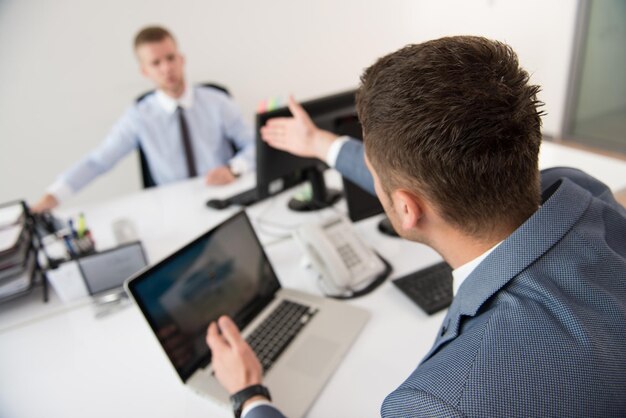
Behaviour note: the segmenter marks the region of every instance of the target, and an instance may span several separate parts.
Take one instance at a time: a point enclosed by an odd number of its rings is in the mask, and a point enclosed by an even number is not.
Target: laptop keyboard
[[[257,355],[265,373],[269,370],[280,355],[317,312],[317,309],[311,307],[288,301],[281,301],[277,308],[246,338],[251,347]]]

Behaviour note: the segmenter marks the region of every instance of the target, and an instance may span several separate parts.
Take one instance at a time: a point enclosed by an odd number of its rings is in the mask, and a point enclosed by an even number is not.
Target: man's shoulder
[[[163,105],[159,100],[156,91],[151,91],[141,96],[130,105],[122,117],[127,118],[136,122],[149,123],[166,118],[171,114],[164,110]]]
[[[207,112],[211,113],[216,112],[221,115],[228,114],[235,111],[236,107],[230,96],[226,93],[218,88],[212,87],[205,85],[193,85],[194,100],[194,104],[193,106],[202,112]]]
[[[598,241],[594,248],[587,248],[588,251],[593,249],[597,252],[603,252],[606,248],[616,246],[626,248],[626,209],[616,201],[609,187],[597,179],[578,169],[563,167],[557,167],[542,171],[542,188],[544,192],[544,200],[551,197],[551,191],[563,185],[573,196],[577,196],[579,201],[588,200],[585,210],[581,214],[580,218],[571,226],[568,236],[585,236],[587,240]],[[553,205],[552,210],[567,214],[568,209],[567,205]],[[579,253],[586,248],[576,248]]]
[[[562,180],[566,179],[572,183],[577,187],[585,190],[590,193],[593,197],[613,203],[614,201],[610,188],[601,181],[594,177],[579,169],[568,167],[552,167],[541,171],[541,188],[543,192],[549,191],[555,184]]]
[[[539,266],[534,271],[521,275],[494,296],[477,315],[463,319],[458,337],[446,344],[417,368],[401,386],[386,399],[383,409],[393,416],[399,404],[416,412],[444,408],[472,415],[490,414],[494,416],[541,415],[542,411],[548,415],[565,416],[576,411],[577,393],[584,395],[593,411],[606,407],[606,411],[614,411],[626,405],[626,401],[612,402],[616,393],[626,390],[626,369],[619,353],[626,349],[626,338],[614,336],[604,331],[617,326],[624,318],[623,312],[601,322],[601,314],[588,316],[580,312],[593,309],[593,294],[585,302],[580,300],[567,302],[566,298],[545,290],[560,284],[547,277],[553,273]],[[586,384],[592,380],[599,393]],[[616,374],[607,382],[602,376]],[[601,329],[595,330],[595,323]]]
[[[143,93],[136,97],[133,103],[135,105],[137,105],[143,102],[149,102],[155,99],[156,95],[156,90],[151,90]]]
[[[144,114],[153,112],[159,105],[157,97],[156,90],[145,93],[137,97],[126,110],[125,114],[134,115],[136,116]]]
[[[216,85],[206,84],[200,84],[192,86],[195,96],[207,100],[211,100],[221,102],[227,102],[231,100],[228,92],[226,89]]]

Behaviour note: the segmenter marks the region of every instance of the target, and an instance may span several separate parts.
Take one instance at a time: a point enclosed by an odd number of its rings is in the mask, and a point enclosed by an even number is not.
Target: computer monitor
[[[343,176],[343,188],[348,210],[348,216],[352,222],[356,222],[383,212],[383,208],[377,196],[371,194]],[[338,121],[335,132],[339,135],[346,135],[352,138],[362,140],[362,127],[356,113],[349,117],[345,117]]]
[[[348,210],[348,216],[353,223],[361,220],[385,212],[377,196],[371,194],[343,176],[343,188]],[[337,124],[335,133],[342,135],[346,135],[356,139],[363,140],[362,127],[356,114],[351,117],[342,118]],[[378,227],[379,231],[390,236],[399,237],[388,219],[386,217],[379,222]]]
[[[331,205],[338,200],[341,194],[326,187],[322,172],[327,168],[326,164],[315,158],[303,158],[272,148],[261,139],[260,130],[272,117],[288,117],[292,114],[286,106],[272,111],[257,114],[256,121],[257,143],[257,166],[256,170],[257,182],[256,188],[225,199],[212,199],[206,204],[212,208],[221,209],[233,204],[247,206],[309,179],[312,189],[312,198],[306,202],[291,199],[290,207],[295,210],[315,210]],[[355,108],[355,89],[344,92],[300,103],[318,128],[362,140],[362,130]],[[344,189],[351,221],[356,221],[384,212],[378,198],[370,194],[344,178]],[[379,227],[382,232],[394,235],[393,228]],[[389,225],[388,220],[383,220],[384,226]]]
[[[309,181],[311,185],[311,198],[305,201],[293,199],[289,202],[290,209],[303,211],[320,209],[333,204],[342,196],[338,191],[327,188],[322,174],[328,165],[315,158],[306,158],[298,157],[271,147],[260,138],[260,129],[269,120],[276,117],[288,117],[292,114],[286,106],[272,111],[258,114],[256,122],[257,134],[257,193],[259,200],[272,195],[303,181]],[[345,122],[356,119],[355,100],[355,89],[301,103],[317,127],[321,129],[333,132],[342,135],[341,128]]]

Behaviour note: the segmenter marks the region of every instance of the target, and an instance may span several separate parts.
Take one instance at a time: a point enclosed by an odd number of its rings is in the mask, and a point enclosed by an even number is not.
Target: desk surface
[[[231,417],[230,411],[222,409],[184,387],[171,367],[137,309],[131,305],[108,316],[96,320],[91,302],[87,299],[64,306],[53,293],[50,303],[42,304],[39,291],[25,297],[0,306],[0,416],[17,417],[149,416],[153,417]],[[347,302],[367,309],[373,314],[370,321],[309,412],[310,417],[362,417],[377,416],[383,397],[404,380],[430,348],[445,312],[428,317],[388,282],[370,295]],[[110,224],[118,218],[127,218],[135,224],[152,264],[234,213],[237,209],[217,211],[204,207],[204,202],[211,197],[223,197],[252,186],[254,177],[245,177],[233,185],[221,188],[208,188],[198,179],[144,191],[112,200],[102,205],[66,209],[59,212],[63,217],[84,212],[101,250],[115,244]],[[318,294],[313,272],[301,268],[299,250],[287,236],[290,229],[302,222],[333,216],[334,210],[345,211],[345,202],[335,208],[308,214],[295,214],[285,209],[287,195],[282,195],[248,209],[249,214],[283,285]],[[393,278],[439,261],[439,255],[423,245],[383,236],[374,228],[380,216],[357,223],[357,232],[394,266]],[[581,168],[604,181],[614,190],[626,187],[626,163],[546,142],[542,148],[540,167],[572,166]],[[332,171],[327,173],[330,181],[337,182],[338,176]]]

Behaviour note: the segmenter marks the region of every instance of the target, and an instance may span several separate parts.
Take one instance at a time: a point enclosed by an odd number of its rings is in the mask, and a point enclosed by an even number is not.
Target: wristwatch
[[[234,177],[238,177],[242,174],[245,169],[246,168],[242,167],[242,162],[237,160],[232,161],[232,159],[227,165],[231,173]]]
[[[260,395],[266,398],[271,402],[271,397],[268,389],[262,385],[259,384],[255,385],[249,386],[230,396],[230,400],[233,410],[235,418],[240,418],[242,412],[242,408],[244,403],[251,398],[255,396]]]

